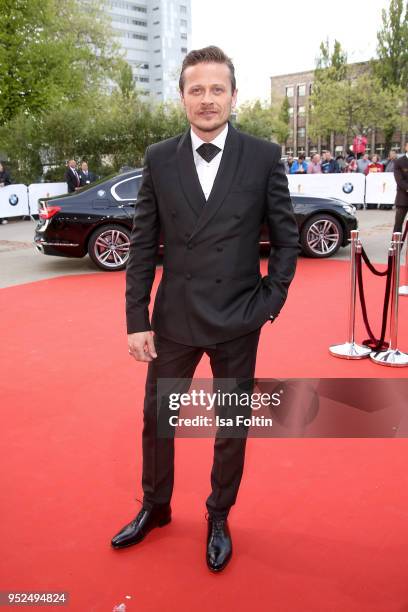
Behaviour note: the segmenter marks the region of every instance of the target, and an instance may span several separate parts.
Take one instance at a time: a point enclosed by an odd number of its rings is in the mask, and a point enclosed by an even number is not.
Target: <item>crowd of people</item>
[[[306,161],[305,155],[300,153],[297,159],[289,155],[285,161],[286,174],[327,174],[347,172],[359,172],[365,174],[381,172],[394,172],[394,166],[398,156],[396,150],[391,150],[387,160],[382,162],[377,154],[374,154],[370,157],[368,153],[357,154],[357,158],[351,151],[346,157],[339,155],[334,159],[330,151],[324,151],[322,154],[316,153],[312,156],[310,161]]]

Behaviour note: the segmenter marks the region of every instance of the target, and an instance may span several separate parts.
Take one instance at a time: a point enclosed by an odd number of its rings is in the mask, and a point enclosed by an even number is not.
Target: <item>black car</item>
[[[47,255],[71,257],[82,257],[88,254],[98,267],[108,271],[124,269],[128,258],[129,240],[137,198],[142,176],[141,170],[133,170],[94,183],[74,193],[39,200],[39,220],[35,234],[35,244],[38,250]],[[311,257],[322,258],[331,256],[341,247],[347,245],[351,230],[357,228],[357,221],[354,207],[338,199],[293,194],[292,199],[300,233],[303,254]],[[267,245],[269,241],[266,224],[261,231],[260,245]]]

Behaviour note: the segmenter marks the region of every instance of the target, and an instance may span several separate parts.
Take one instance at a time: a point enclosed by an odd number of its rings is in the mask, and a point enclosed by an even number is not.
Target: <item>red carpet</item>
[[[116,552],[109,548],[110,537],[138,511],[140,464],[141,402],[146,366],[128,358],[124,322],[124,274],[97,274],[54,279],[0,290],[2,457],[1,488],[3,500],[1,527],[2,568],[0,590],[70,591],[70,611],[110,611],[123,602],[127,611],[226,611],[249,610],[283,612],[406,612],[408,608],[408,495],[407,440],[249,440],[245,474],[238,501],[230,516],[236,554],[223,575],[210,575],[204,563],[205,539],[204,501],[208,493],[212,440],[177,439],[176,489],[173,501],[174,521],[170,526],[154,532],[139,546]],[[327,345],[344,341],[346,328],[348,265],[339,261],[315,261],[302,259],[284,311],[274,325],[264,325],[258,356],[257,377],[404,377],[408,370],[384,368],[365,361],[351,362],[330,358]],[[375,294],[384,282],[366,274],[369,312],[379,311],[382,297]],[[403,298],[400,307],[400,349],[408,350],[408,299]],[[207,358],[196,371],[196,376],[210,376]],[[365,336],[359,323],[358,339]]]

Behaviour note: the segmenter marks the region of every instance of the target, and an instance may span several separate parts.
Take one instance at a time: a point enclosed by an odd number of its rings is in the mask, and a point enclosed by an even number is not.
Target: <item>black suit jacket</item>
[[[79,176],[78,174],[78,180],[77,180],[75,175],[69,167],[68,167],[65,172],[64,178],[67,183],[68,187],[68,193],[71,193],[75,191],[75,188],[80,187]]]
[[[92,172],[88,171],[87,175],[81,170],[79,171],[80,185],[81,187],[91,183],[95,181],[96,179],[95,175]]]
[[[126,276],[127,330],[131,333],[153,329],[157,334],[186,345],[203,346],[229,340],[254,330],[279,313],[285,301],[289,285],[294,275],[298,250],[298,232],[279,146],[237,131],[230,124],[219,169],[209,199],[205,201],[194,163],[190,132],[149,146],[146,152],[142,183],[138,196],[130,242],[130,252]],[[164,237],[163,274],[157,293],[150,327],[148,308],[153,280],[160,230]],[[272,248],[268,264],[268,275],[262,278],[260,273],[259,234],[265,216],[268,223]]]
[[[398,207],[408,207],[408,158],[405,154],[396,160],[394,166],[394,175],[397,185],[397,191],[396,195],[395,204]]]

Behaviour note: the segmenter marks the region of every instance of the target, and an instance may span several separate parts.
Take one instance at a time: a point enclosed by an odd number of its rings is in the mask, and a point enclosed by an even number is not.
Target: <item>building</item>
[[[134,76],[140,92],[145,95],[150,95],[155,101],[162,102],[179,100],[178,87],[178,78],[181,65],[185,55],[191,47],[191,0],[106,0],[107,11],[111,19],[113,29],[125,54],[125,58],[132,68]]]
[[[326,142],[320,138],[315,141],[311,138],[308,132],[308,117],[309,97],[313,89],[314,70],[281,75],[271,76],[271,99],[275,100],[287,96],[290,104],[290,135],[283,149],[283,154],[296,156],[302,153],[309,156],[327,149],[331,151],[334,156],[347,153],[352,142],[348,142],[343,134],[332,133]],[[384,135],[379,131],[372,131],[368,136],[367,153],[376,153],[383,157],[384,149]],[[399,151],[403,150],[407,136],[398,132],[394,134],[392,147]],[[364,71],[368,66],[367,61],[350,65],[350,68],[357,73]]]

